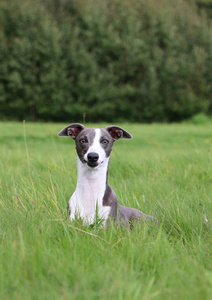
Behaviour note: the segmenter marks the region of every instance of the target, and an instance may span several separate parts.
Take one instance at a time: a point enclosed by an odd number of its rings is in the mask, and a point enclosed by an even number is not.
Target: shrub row
[[[27,0],[1,0],[0,7],[0,113],[2,118],[20,119],[66,121],[80,121],[85,111],[89,121],[119,121],[123,120],[141,122],[164,121],[177,121],[188,118],[199,112],[210,114],[212,110],[212,31],[209,22],[205,16],[199,15],[196,5],[186,1],[152,0],[112,0],[97,1],[93,0]]]

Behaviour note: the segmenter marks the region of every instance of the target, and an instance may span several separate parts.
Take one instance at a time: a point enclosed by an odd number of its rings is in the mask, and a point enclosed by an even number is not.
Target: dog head
[[[68,136],[75,140],[76,148],[78,156],[80,160],[83,164],[87,164],[88,168],[96,168],[103,164],[106,160],[107,162],[110,155],[114,141],[115,141],[121,138],[126,139],[131,139],[132,135],[123,129],[117,126],[112,125],[105,128],[86,128],[82,125],[78,123],[74,123],[67,126],[58,133],[59,136]]]

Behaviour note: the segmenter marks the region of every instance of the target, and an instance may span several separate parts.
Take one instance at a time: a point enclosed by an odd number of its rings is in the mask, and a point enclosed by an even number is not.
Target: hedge
[[[2,0],[0,5],[0,118],[56,121],[81,121],[84,111],[88,121],[104,121],[108,122],[119,121],[154,122],[179,121],[191,117],[197,113],[212,114],[212,31],[209,19],[201,13],[193,2],[185,1],[153,0],[107,0],[101,1],[87,0],[42,0],[14,0],[8,1]]]

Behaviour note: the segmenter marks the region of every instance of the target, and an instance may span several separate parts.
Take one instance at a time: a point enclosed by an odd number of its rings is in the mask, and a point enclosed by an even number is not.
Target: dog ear
[[[123,129],[117,126],[111,125],[113,126],[107,126],[106,129],[112,137],[115,140],[113,141],[120,139],[120,138],[127,139],[132,139],[132,135]]]
[[[69,136],[73,139],[75,139],[80,132],[84,129],[84,126],[78,123],[74,123],[69,125],[63,129],[57,134],[60,136]]]

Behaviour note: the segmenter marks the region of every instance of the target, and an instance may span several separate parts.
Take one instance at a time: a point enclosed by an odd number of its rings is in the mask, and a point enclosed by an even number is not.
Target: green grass
[[[178,299],[211,299],[212,291],[212,227],[211,223],[212,209],[212,124],[196,125],[189,124],[171,125],[145,125],[119,124],[135,136],[133,140],[122,140],[115,143],[110,161],[109,182],[118,196],[120,203],[138,208],[148,214],[156,216],[161,224],[158,228],[144,224],[135,226],[133,231],[123,230],[112,228],[104,229],[84,227],[78,223],[70,223],[66,221],[66,208],[68,200],[76,186],[76,156],[74,142],[70,139],[57,137],[57,132],[67,124],[44,124],[0,123],[0,284],[0,299],[115,299]]]

